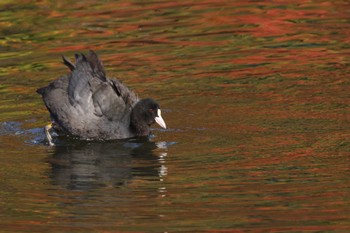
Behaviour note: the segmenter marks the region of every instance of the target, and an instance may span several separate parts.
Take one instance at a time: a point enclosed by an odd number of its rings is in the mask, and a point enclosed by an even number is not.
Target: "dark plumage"
[[[37,91],[42,97],[54,123],[53,126],[56,130],[76,136],[83,139],[104,140],[120,139],[138,136],[147,136],[150,132],[150,125],[156,122],[164,128],[166,127],[161,115],[160,107],[153,99],[145,99],[139,100],[135,94],[120,82],[118,80],[107,78],[102,64],[95,52],[90,51],[87,56],[80,54],[75,55],[76,60],[75,64],[63,57],[64,64],[71,70],[70,74],[61,77],[49,84],[48,86],[40,88]]]

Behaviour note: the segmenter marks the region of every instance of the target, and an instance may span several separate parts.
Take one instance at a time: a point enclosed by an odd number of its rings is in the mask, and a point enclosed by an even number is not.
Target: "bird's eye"
[[[148,109],[148,110],[151,114],[153,111],[153,109]]]

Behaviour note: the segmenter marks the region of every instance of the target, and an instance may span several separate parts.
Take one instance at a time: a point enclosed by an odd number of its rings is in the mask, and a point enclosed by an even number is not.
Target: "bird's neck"
[[[148,136],[150,133],[150,128],[147,124],[139,122],[138,123],[136,119],[131,119],[130,127],[132,131],[132,132],[138,136]]]
[[[140,104],[136,104],[132,110],[130,117],[130,128],[133,133],[137,136],[147,136],[150,132],[150,128],[146,121],[145,122],[144,117],[142,111],[142,107]]]

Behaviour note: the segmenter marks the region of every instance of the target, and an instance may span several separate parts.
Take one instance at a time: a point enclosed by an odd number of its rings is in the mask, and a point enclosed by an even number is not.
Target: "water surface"
[[[279,1],[191,1],[184,2],[152,1],[81,2],[61,1],[17,2],[9,0],[0,3],[0,157],[2,165],[0,169],[0,226],[3,232],[344,232],[350,232],[349,166],[350,146],[349,102],[350,6],[347,1],[294,1],[290,3]],[[35,90],[69,71],[59,60],[62,54],[72,57],[75,52],[83,52],[93,48],[99,53],[110,77],[117,77],[143,97],[151,96],[160,102],[168,129],[164,130],[155,127],[150,141],[136,139],[117,142],[91,142],[65,141],[53,148],[44,144],[42,127],[49,122],[49,115]]]

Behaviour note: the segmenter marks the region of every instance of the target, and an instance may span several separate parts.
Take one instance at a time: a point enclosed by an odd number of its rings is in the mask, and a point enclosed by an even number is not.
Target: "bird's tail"
[[[97,54],[94,51],[90,50],[86,57],[84,54],[75,54],[75,57],[76,61],[74,65],[67,57],[63,56],[62,55],[63,63],[72,71],[73,71],[80,68],[86,68],[86,66],[90,67],[95,76],[102,80],[102,81],[106,81],[106,76],[104,67],[101,60],[99,59]]]

